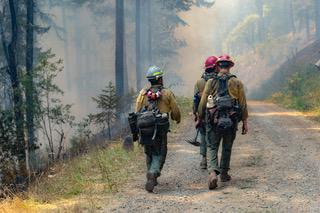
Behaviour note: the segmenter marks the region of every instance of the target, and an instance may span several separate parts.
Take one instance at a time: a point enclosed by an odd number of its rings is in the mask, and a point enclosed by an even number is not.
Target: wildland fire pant
[[[221,171],[228,171],[230,168],[230,163],[233,143],[236,137],[237,128],[235,127],[230,133],[226,134],[222,134],[218,132],[216,132],[214,127],[209,123],[208,123],[206,127],[206,137],[208,152],[208,172],[210,173],[214,171],[215,171],[217,175],[221,173]],[[221,141],[222,141],[222,150],[221,155],[220,166],[219,163],[218,152]]]
[[[146,161],[148,173],[157,174],[155,175],[160,176],[162,168],[164,166],[167,154],[167,134],[160,134],[162,135],[157,135],[155,141],[152,145],[146,145],[144,146],[144,150],[146,157]]]
[[[206,126],[204,123],[200,128],[199,126],[200,142],[200,155],[203,157],[207,157],[207,149],[206,134]]]

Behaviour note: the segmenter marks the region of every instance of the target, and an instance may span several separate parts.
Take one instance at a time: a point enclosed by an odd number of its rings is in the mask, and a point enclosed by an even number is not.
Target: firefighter
[[[136,101],[137,125],[139,129],[140,142],[144,147],[144,151],[146,156],[147,170],[147,181],[144,188],[149,192],[153,192],[154,187],[158,184],[157,179],[161,174],[161,171],[165,162],[167,153],[167,134],[169,130],[169,117],[179,125],[181,118],[180,110],[175,97],[172,91],[164,87],[163,82],[163,70],[156,66],[151,66],[147,72],[147,78],[150,83],[149,87],[141,90]]]
[[[200,134],[201,143],[200,146],[200,154],[202,157],[202,159],[200,163],[200,168],[203,169],[207,169],[207,146],[205,134],[206,131],[205,126],[206,125],[204,120],[199,119],[198,112],[198,108],[203,91],[205,87],[206,82],[210,79],[215,78],[217,75],[216,63],[218,59],[218,58],[214,56],[211,56],[206,59],[204,69],[205,67],[205,72],[202,74],[201,79],[199,79],[196,83],[194,87],[194,97],[193,108],[193,112],[195,116],[196,126]]]
[[[207,135],[206,135],[208,146],[208,169],[209,175],[208,186],[210,190],[216,189],[219,175],[222,182],[226,182],[231,180],[231,177],[228,173],[230,166],[231,153],[234,140],[235,140],[238,127],[238,122],[242,121],[242,134],[248,134],[248,114],[246,98],[243,84],[236,76],[231,74],[230,71],[234,64],[229,55],[224,55],[219,57],[217,64],[217,68],[219,73],[215,81],[210,79],[206,84],[199,106],[199,116],[202,120],[204,116],[206,116],[207,122],[206,131]],[[218,162],[218,151],[221,140],[222,140],[222,153],[220,163],[220,166]]]

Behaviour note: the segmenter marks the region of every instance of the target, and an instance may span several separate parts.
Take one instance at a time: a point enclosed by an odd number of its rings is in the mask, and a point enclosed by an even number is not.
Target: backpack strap
[[[234,75],[230,74],[231,75],[223,76],[218,77],[217,81],[215,82],[219,82],[217,91],[217,95],[220,96],[224,96],[229,94],[228,85],[228,81],[233,78],[238,78]]]
[[[232,74],[228,75],[228,80],[230,80],[232,78],[237,78],[237,76]]]

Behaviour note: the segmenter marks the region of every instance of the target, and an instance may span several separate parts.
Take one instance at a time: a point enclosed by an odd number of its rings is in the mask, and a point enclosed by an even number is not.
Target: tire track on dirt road
[[[127,186],[125,190],[119,193],[118,200],[105,208],[102,212],[320,212],[320,125],[307,119],[302,113],[284,109],[273,104],[262,102],[249,102],[250,114],[250,134],[244,137],[239,134],[234,144],[231,166],[232,181],[228,183],[219,183],[218,189],[213,191],[207,190],[207,172],[199,169],[200,158],[198,149],[186,143],[184,139],[192,137],[195,132],[191,116],[182,123],[178,131],[169,135],[169,153],[162,175],[159,179],[159,186],[155,188],[155,193],[151,194],[144,191],[145,174],[139,175]]]

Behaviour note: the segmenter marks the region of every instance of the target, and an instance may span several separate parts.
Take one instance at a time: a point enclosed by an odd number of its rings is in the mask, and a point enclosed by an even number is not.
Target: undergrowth
[[[320,115],[320,78],[319,71],[312,65],[303,65],[294,64],[289,67],[295,71],[283,84],[282,90],[273,94],[270,99],[274,102],[283,106],[287,108],[291,108],[305,112],[311,112],[319,121]]]
[[[177,97],[177,103],[180,109],[181,113],[181,118],[182,120],[186,118],[192,111],[192,98],[184,97]],[[171,122],[171,130],[174,131],[177,129],[178,125],[177,126],[176,122]]]
[[[106,149],[97,149],[83,156],[75,158],[70,161],[57,165],[51,169],[51,173],[37,179],[30,187],[28,192],[22,196],[16,196],[0,203],[0,211],[3,210],[6,212],[33,212],[37,210],[46,209],[55,207],[60,208],[64,202],[69,203],[81,196],[81,202],[89,202],[92,197],[97,197],[102,200],[103,196],[107,196],[119,191],[127,181],[130,178],[136,174],[141,172],[144,164],[142,148],[136,145],[134,151],[130,152],[124,151],[120,143],[117,144],[111,145]]]

